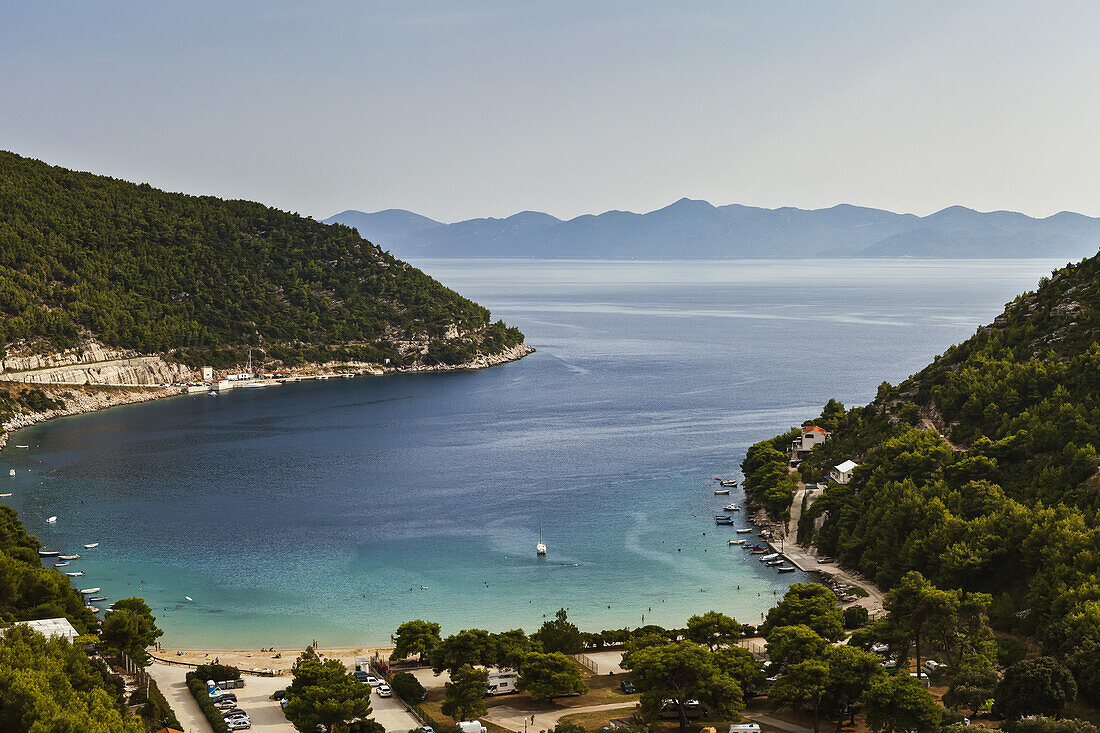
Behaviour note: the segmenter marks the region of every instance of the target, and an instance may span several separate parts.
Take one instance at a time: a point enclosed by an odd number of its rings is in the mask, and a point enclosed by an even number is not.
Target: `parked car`
[[[237,698],[236,694],[231,692],[223,692],[211,698],[215,702],[221,700],[236,700]]]
[[[421,726],[420,730],[419,728],[420,733],[435,733],[434,728],[431,726]]]
[[[356,680],[363,683],[367,683],[369,679],[373,677],[373,675],[366,671],[358,670],[352,673]]]
[[[214,706],[219,709],[230,709],[234,708],[237,704],[237,699],[217,699],[213,701]]]
[[[382,684],[382,680],[376,677],[372,674],[367,674],[366,681],[371,687],[375,687]]]
[[[377,693],[381,697],[391,697],[392,693],[391,689],[388,684],[382,683],[375,688]]]
[[[835,558],[830,556],[826,556],[817,560],[818,564],[830,564],[835,562]]]
[[[223,718],[227,718],[235,716],[246,715],[248,713],[242,709],[238,708],[233,708],[222,713]]]
[[[702,705],[700,701],[692,699],[685,701],[684,706],[685,715],[689,718],[702,718],[709,714],[709,711]],[[680,716],[677,704],[675,700],[667,699],[662,701],[659,716],[663,718]]]
[[[225,722],[229,731],[246,730],[251,728],[251,723],[249,719],[245,718],[236,718]]]
[[[635,688],[630,680],[624,680],[620,682],[620,688],[623,693],[627,694],[631,694],[635,692]]]
[[[882,643],[876,643],[871,646],[871,652],[879,655],[887,653],[889,650],[889,645]]]
[[[275,691],[271,696],[271,699],[276,700],[281,700],[286,697],[286,693],[285,689],[280,689]]]

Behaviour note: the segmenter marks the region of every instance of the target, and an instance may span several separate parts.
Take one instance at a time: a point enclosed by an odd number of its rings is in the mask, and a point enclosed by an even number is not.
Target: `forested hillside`
[[[111,178],[68,170],[0,151],[0,345],[28,342],[55,349],[71,346],[86,335],[104,343],[148,353],[166,352],[188,363],[232,364],[246,347],[286,364],[333,359],[392,360],[396,364],[457,364],[481,353],[497,353],[524,340],[519,330],[491,323],[489,311],[387,254],[346,226],[330,226],[256,203],[176,194]]]
[[[1100,425],[1100,255],[1060,270],[1008,305],[1002,316],[898,386],[883,383],[873,404],[847,410],[833,401],[813,423],[833,432],[828,442],[816,448],[799,469],[806,480],[820,480],[829,467],[851,457],[860,464],[848,486],[831,484],[802,516],[799,534],[888,589],[897,585],[908,571],[918,571],[940,587],[993,593],[990,616],[998,631],[1034,636],[1047,654],[1059,659],[1073,672],[1082,697],[1100,704],[1100,479],[1097,454]],[[775,509],[791,489],[784,469],[777,472],[774,458],[791,439],[791,434],[754,445],[744,465],[755,501]],[[821,516],[825,522],[815,534],[813,521]]]

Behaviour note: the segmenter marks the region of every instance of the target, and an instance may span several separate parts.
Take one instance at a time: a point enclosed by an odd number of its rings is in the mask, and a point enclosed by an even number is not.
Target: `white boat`
[[[99,546],[99,542],[95,542],[93,543],[89,543],[84,545],[85,550],[86,549],[93,549]]]
[[[16,473],[15,469],[10,469],[9,472],[9,476],[15,477]]]
[[[39,549],[38,553],[40,557],[55,557],[60,555],[60,551],[45,550]]]
[[[778,559],[783,556],[779,553],[773,553],[764,555],[758,558],[761,562],[765,562],[772,561]]]
[[[717,489],[715,490],[714,491],[714,495],[729,495],[731,490],[727,489]]]
[[[186,596],[185,594],[184,599],[190,602],[194,600],[189,596]]]
[[[777,569],[779,573],[786,573],[793,572],[797,570],[797,568],[792,566],[784,566],[782,567],[778,567]]]
[[[13,494],[9,492],[10,493],[6,493],[0,494],[0,498],[4,498],[11,497]]]
[[[50,516],[46,521],[46,523],[56,523],[57,519],[57,516]]]
[[[85,573],[82,571],[77,571],[73,572],[65,572],[64,574],[71,577],[79,577],[84,576]]]
[[[719,484],[723,487],[736,487],[739,483],[735,480],[721,480]]]
[[[70,562],[68,561],[63,561],[59,562],[55,562],[54,565],[55,568],[66,566],[70,564]]]
[[[723,511],[740,511],[741,507],[733,503],[723,506]]]
[[[85,606],[86,609],[91,611],[94,613],[98,613],[100,610],[97,606],[91,605],[90,604]]]
[[[740,528],[736,530],[736,533],[741,534],[747,534],[753,532],[752,528]]]
[[[79,592],[82,594],[93,594],[98,592],[102,589],[99,587],[92,587],[94,588],[82,589]]]
[[[72,555],[60,555],[58,559],[68,561],[75,560],[80,558],[80,554],[74,554]]]
[[[545,556],[547,553],[547,548],[542,539],[542,524],[540,518],[539,533],[539,541],[536,546],[536,556]]]
[[[728,540],[728,545],[741,545],[745,544],[746,540],[744,539],[732,539]]]
[[[28,449],[29,447],[29,445],[17,445],[14,447],[21,449]]]

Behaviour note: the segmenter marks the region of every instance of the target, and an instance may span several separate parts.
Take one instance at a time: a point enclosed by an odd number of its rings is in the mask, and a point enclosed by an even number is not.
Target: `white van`
[[[747,722],[745,723],[731,724],[728,733],[761,733],[761,728],[759,724],[754,722]]]
[[[922,664],[923,671],[929,675],[933,674],[938,670],[946,668],[947,665],[941,663],[935,660],[929,659]]]
[[[518,691],[516,686],[518,682],[518,673],[501,673],[489,676],[486,694],[488,696],[492,696],[516,693]]]
[[[457,724],[463,733],[487,733],[486,727],[482,725],[480,721],[462,721]]]

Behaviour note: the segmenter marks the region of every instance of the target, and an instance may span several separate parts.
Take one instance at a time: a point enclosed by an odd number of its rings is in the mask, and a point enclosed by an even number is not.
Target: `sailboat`
[[[539,541],[536,546],[536,556],[545,556],[547,553],[547,548],[542,539],[542,524],[540,518],[539,533]]]

